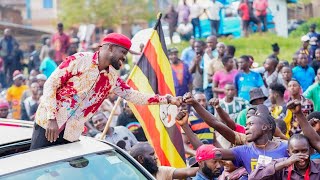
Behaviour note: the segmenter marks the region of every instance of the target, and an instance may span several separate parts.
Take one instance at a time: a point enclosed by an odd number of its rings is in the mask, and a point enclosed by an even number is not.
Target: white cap
[[[47,80],[47,79],[46,75],[42,74],[38,74],[36,77],[37,80]]]
[[[301,41],[303,42],[310,41],[310,37],[306,35],[305,35],[301,37]]]

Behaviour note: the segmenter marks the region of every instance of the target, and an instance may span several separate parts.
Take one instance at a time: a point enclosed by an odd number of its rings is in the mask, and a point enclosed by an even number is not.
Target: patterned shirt
[[[91,118],[109,93],[112,92],[125,99],[136,104],[144,105],[145,104],[163,104],[167,103],[166,96],[153,95],[141,93],[130,88],[118,75],[115,69],[111,66],[106,70],[99,71],[98,66],[98,58],[99,52],[94,53],[80,53],[67,57],[65,61],[56,69],[45,83],[43,95],[35,118],[36,123],[45,129],[49,119],[56,119],[61,131],[65,125],[64,139],[71,141],[76,141],[80,136],[86,121]]]
[[[234,97],[233,101],[229,103],[226,102],[224,97],[221,101],[220,99],[220,105],[222,109],[224,109],[225,112],[229,114],[230,118],[235,121],[236,121],[238,114],[244,109],[249,108],[250,105],[249,105],[248,101],[247,101],[243,99],[238,97]]]
[[[209,144],[213,144],[214,132],[213,128],[212,128],[207,124],[205,123],[203,119],[201,119],[197,113],[193,112],[191,112],[189,116],[189,123],[190,127],[192,130],[202,142],[204,140],[208,141]]]

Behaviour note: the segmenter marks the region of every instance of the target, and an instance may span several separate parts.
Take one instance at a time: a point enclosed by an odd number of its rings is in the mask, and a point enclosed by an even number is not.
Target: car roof
[[[32,129],[34,122],[29,121],[25,121],[8,119],[1,119],[0,117],[0,145],[8,144],[11,143],[19,141],[31,139],[33,128]]]
[[[11,156],[2,158],[0,158],[0,176],[6,174],[38,166],[50,163],[67,159],[75,157],[83,156],[83,155],[95,153],[102,152],[114,149],[113,147],[103,142],[99,141],[89,137],[81,136],[79,141],[67,144],[59,145],[41,149],[37,150],[29,151]]]

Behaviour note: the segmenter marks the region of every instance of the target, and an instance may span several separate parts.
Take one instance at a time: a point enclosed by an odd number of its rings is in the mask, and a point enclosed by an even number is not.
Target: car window
[[[98,154],[93,154],[70,160],[66,161],[61,161],[30,169],[11,174],[0,178],[1,179],[13,179],[11,180],[27,179],[46,180],[55,179],[59,180],[72,179],[80,180],[85,179],[96,180],[100,179],[121,180],[125,179],[128,180],[134,180],[147,179],[138,169],[122,156],[118,153],[114,151],[110,151]]]

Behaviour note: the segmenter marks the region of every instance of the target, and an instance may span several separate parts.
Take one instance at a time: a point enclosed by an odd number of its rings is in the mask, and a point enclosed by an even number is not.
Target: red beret
[[[117,45],[122,47],[128,50],[130,50],[131,44],[132,44],[130,39],[126,36],[122,34],[116,33],[111,33],[107,35],[106,35],[102,41],[101,44],[102,45],[109,43]]]

